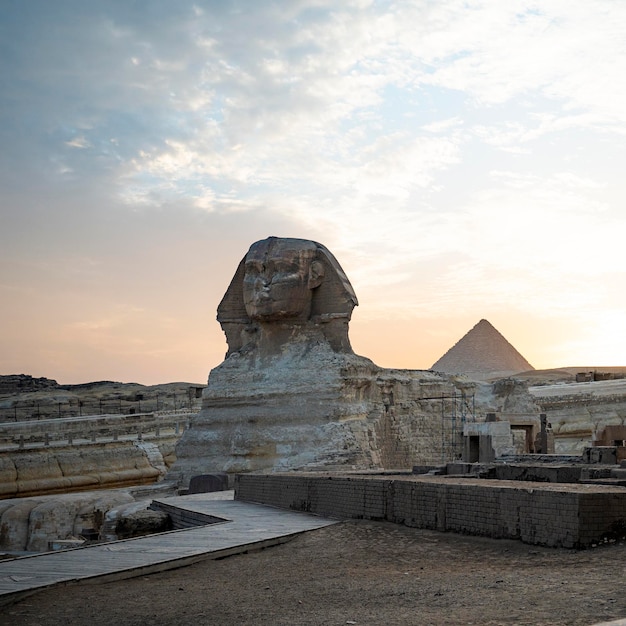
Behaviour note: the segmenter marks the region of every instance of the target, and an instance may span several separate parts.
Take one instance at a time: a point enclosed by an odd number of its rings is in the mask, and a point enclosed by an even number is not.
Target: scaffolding
[[[455,391],[450,395],[442,394],[438,396],[420,398],[424,400],[439,400],[441,404],[441,464],[458,459],[462,457],[463,431],[466,422],[476,422],[475,409],[475,394],[468,394],[463,390]]]

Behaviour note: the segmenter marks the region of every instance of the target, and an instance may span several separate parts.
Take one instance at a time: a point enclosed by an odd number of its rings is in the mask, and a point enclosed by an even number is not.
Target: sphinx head
[[[357,300],[352,287],[336,259],[325,247],[314,241],[290,238],[270,237],[253,244],[241,262],[229,287],[218,308],[218,319],[226,335],[229,347],[228,354],[238,351],[247,344],[254,330],[269,332],[273,325],[291,325],[295,327],[313,326],[319,327],[335,351],[351,352],[347,335],[348,323]]]
[[[310,316],[314,289],[320,286],[324,278],[325,271],[321,262],[317,260],[318,251],[315,243],[309,240],[269,238],[253,244],[244,259],[243,295],[244,305],[250,320],[263,322],[282,321],[305,322]]]

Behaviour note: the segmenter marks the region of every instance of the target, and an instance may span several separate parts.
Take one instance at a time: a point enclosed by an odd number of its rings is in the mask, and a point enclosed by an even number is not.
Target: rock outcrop
[[[42,496],[30,498],[9,499],[0,502],[0,550],[19,552],[23,551],[34,552],[47,551],[51,541],[87,535],[97,537],[106,515],[109,510],[134,501],[134,497],[129,492],[119,491],[88,492],[58,496]],[[143,503],[145,508],[149,503]]]
[[[112,488],[153,483],[162,478],[167,470],[162,453],[156,445],[144,442],[118,441],[114,442],[44,448],[4,451],[0,456],[0,499],[36,495]],[[174,439],[169,443],[161,442],[162,446],[174,447]]]
[[[48,379],[34,379],[20,375],[0,377],[0,424],[22,421],[90,416],[115,415],[130,415],[151,412],[179,411],[187,410],[191,412],[199,408],[200,393],[204,385],[200,385],[183,382],[146,386],[135,383],[125,383],[102,381],[71,385],[60,385]]]
[[[170,530],[172,526],[166,513],[150,510],[152,497],[174,495],[174,490],[164,485],[158,487],[119,489],[0,500],[0,550],[8,553],[43,552],[53,549],[53,545],[73,540],[93,542],[110,541]]]
[[[29,375],[21,374],[15,375],[0,375],[0,394],[11,394],[47,390],[58,387],[58,383],[54,380],[43,377],[35,378]]]

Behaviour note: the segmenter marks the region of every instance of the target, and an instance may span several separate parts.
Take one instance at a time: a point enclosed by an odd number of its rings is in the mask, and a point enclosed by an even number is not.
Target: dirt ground
[[[408,528],[384,522],[350,521],[301,535],[290,542],[263,550],[202,563],[172,571],[119,582],[96,585],[63,587],[36,594],[0,610],[0,623],[23,626],[48,625],[214,625],[449,625],[471,624],[478,625],[586,625],[626,617],[626,544],[603,545],[583,551],[561,550],[526,545],[519,542],[456,535]]]

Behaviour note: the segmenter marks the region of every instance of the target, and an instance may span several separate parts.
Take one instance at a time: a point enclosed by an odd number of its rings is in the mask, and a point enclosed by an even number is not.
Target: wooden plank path
[[[231,491],[226,501],[224,494],[200,494],[158,499],[155,502],[212,518],[220,518],[223,522],[150,536],[95,545],[77,549],[33,555],[0,562],[0,607],[42,589],[57,585],[105,582],[173,569],[206,559],[218,558],[285,542],[301,533],[333,524],[338,521],[303,513],[291,512],[266,506],[233,500]]]

